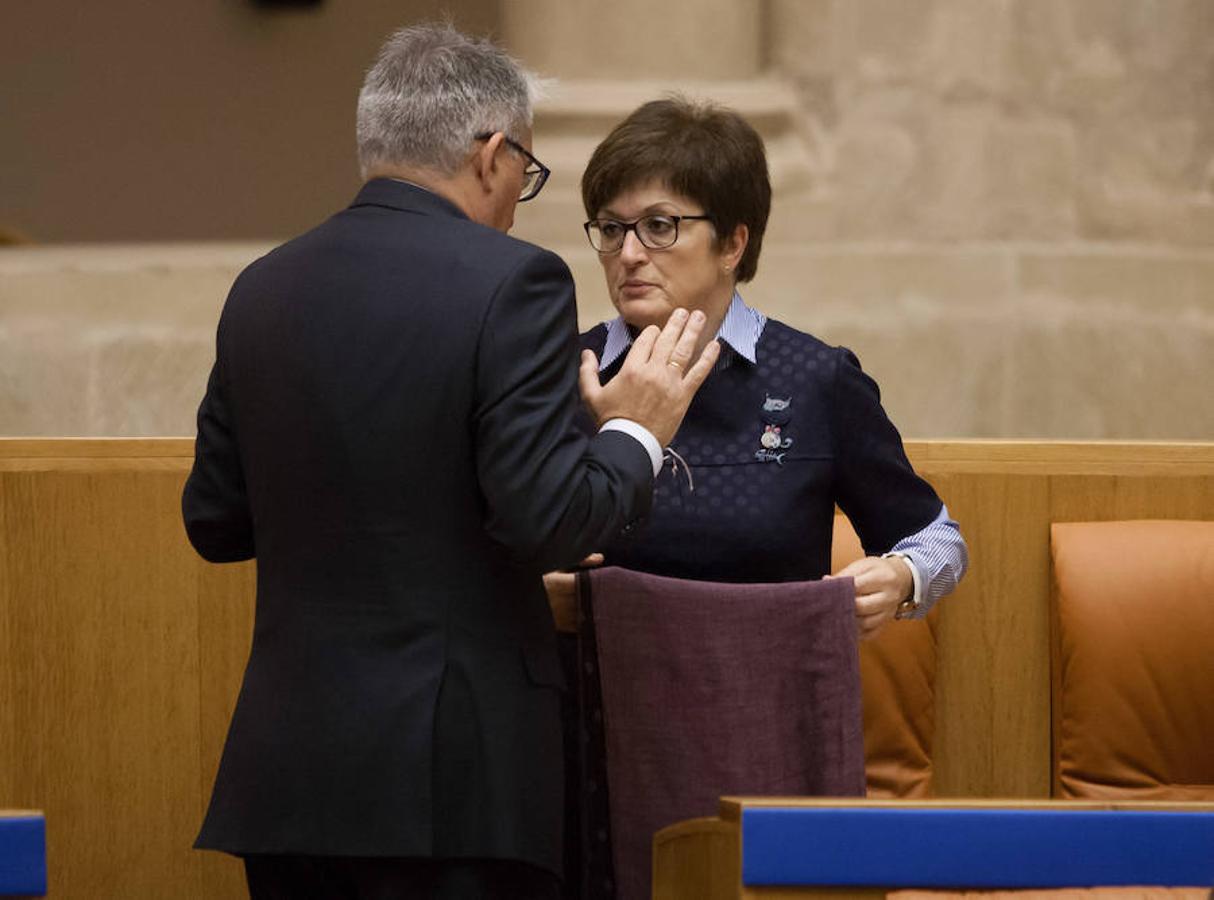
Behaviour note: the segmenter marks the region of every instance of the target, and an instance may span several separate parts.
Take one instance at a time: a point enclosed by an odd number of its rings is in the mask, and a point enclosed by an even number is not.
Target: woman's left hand
[[[553,615],[555,627],[559,632],[577,633],[577,623],[576,569],[546,573],[543,577],[543,581]],[[604,560],[603,554],[593,552],[578,565],[579,569],[601,566]]]
[[[855,583],[857,624],[860,640],[873,638],[884,625],[893,620],[899,604],[913,594],[913,578],[905,561],[899,558],[865,557],[851,563],[831,577],[852,577]]]

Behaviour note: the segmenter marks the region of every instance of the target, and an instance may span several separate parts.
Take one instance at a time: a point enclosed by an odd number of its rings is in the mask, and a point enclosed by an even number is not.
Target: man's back
[[[254,647],[200,845],[242,853],[503,857],[556,868],[558,848],[543,836],[559,832],[559,783],[541,773],[559,770],[558,668],[551,619],[538,575],[550,566],[571,564],[644,509],[649,477],[646,454],[627,435],[603,435],[591,446],[573,430],[576,337],[571,282],[559,258],[467,220],[452,204],[415,186],[384,179],[367,184],[354,206],[251,265],[234,286],[220,322],[216,369],[199,417],[199,454],[184,498],[187,526],[201,553],[215,559],[258,557],[258,603]]]
[[[251,509],[261,534],[282,542],[256,548],[260,566],[274,565],[277,552],[335,558],[334,538],[358,536],[360,547],[350,549],[364,565],[372,564],[361,537],[390,537],[394,570],[405,564],[425,579],[473,577],[473,573],[449,572],[456,548],[508,555],[486,538],[473,428],[478,406],[476,372],[481,322],[504,273],[542,251],[463,218],[443,199],[402,183],[377,182],[359,197],[380,193],[406,210],[358,203],[253,264],[236,282],[220,323],[219,362],[233,389],[230,408],[238,431]],[[393,572],[393,590],[402,588],[399,572]],[[341,590],[346,591],[348,573],[341,572]]]

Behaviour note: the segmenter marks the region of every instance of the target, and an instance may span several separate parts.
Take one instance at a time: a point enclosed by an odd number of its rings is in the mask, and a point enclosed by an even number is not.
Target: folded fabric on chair
[[[598,653],[584,652],[579,677],[598,682],[580,694],[592,697],[600,686],[605,737],[607,787],[616,896],[624,900],[649,897],[652,843],[656,830],[683,819],[715,815],[720,795],[861,796],[865,793],[864,747],[853,586],[851,579],[773,584],[731,584],[687,581],[610,568],[584,573],[581,579],[582,642],[593,641]]]

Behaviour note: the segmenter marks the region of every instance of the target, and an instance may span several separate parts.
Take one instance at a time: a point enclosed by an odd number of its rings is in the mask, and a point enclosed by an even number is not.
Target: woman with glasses
[[[635,334],[649,325],[663,325],[676,306],[706,313],[703,344],[718,338],[722,353],[669,448],[670,474],[660,479],[653,509],[643,528],[603,550],[605,563],[677,578],[733,582],[769,582],[816,579],[828,574],[835,505],[847,514],[870,556],[844,570],[856,580],[858,630],[868,638],[894,618],[919,617],[954,587],[968,564],[964,542],[936,492],[910,467],[898,433],[880,405],[879,390],[852,353],[768,317],[746,305],[737,287],[755,277],[772,195],[762,139],[740,115],[728,109],[674,98],[646,103],[621,122],[595,150],[582,179],[586,234],[598,255],[618,317],[581,335],[583,350],[594,353],[603,383],[614,377]],[[550,589],[560,591],[570,582],[550,577]]]
[[[703,311],[707,317],[702,346],[715,337],[721,344],[720,360],[698,393],[668,451],[669,469],[659,478],[650,517],[630,535],[602,548],[603,563],[665,576],[716,582],[781,582],[819,579],[829,573],[835,505],[847,513],[868,555],[842,571],[855,579],[859,636],[870,637],[895,618],[922,617],[937,600],[954,588],[968,564],[965,543],[936,492],[911,469],[898,433],[880,404],[878,388],[852,353],[768,317],[746,304],[737,287],[755,277],[772,193],[762,140],[740,115],[728,109],[674,98],[646,103],[621,122],[595,150],[582,179],[586,235],[599,256],[617,317],[582,334],[583,353],[594,353],[602,382],[614,377],[636,333],[650,325],[662,326],[675,308]],[[573,589],[572,576],[554,574],[546,579],[555,604]]]

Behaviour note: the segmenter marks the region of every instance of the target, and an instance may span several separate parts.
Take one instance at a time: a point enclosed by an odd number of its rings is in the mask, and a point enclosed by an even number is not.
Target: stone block
[[[812,79],[832,76],[838,64],[836,57],[836,3],[832,0],[770,0],[769,5],[771,25],[769,31],[771,59],[780,70],[796,80]]]
[[[928,121],[923,165],[917,175],[923,182],[922,199],[916,206],[910,235],[919,239],[950,240],[982,240],[992,236],[994,216],[991,201],[992,134],[999,121],[997,112],[988,104],[966,104],[943,105]]]
[[[909,83],[922,79],[930,63],[933,33],[939,0],[857,0],[833,5],[836,48],[837,76],[857,88]]]
[[[502,3],[500,10],[503,42],[530,67],[544,75],[583,79],[694,78],[717,79],[745,78],[760,74],[763,22],[761,3],[732,0],[668,0],[660,5],[644,0],[617,0],[608,6],[586,0],[529,0],[525,3]]]
[[[1105,17],[1100,9],[1089,10],[1087,16],[1076,15],[1074,3],[1020,3],[1013,10],[1014,30],[1013,63],[1018,85],[1017,100],[1024,108],[1045,108],[1075,113],[1114,109],[1124,101],[1124,85],[1130,66],[1121,43],[1096,21]]]
[[[920,304],[939,303],[950,309],[983,308],[1006,302],[1012,295],[1013,273],[1010,253],[994,244],[952,248],[897,242],[836,244],[796,247],[780,246],[764,249],[758,277],[752,285],[743,286],[743,293],[762,297],[782,317],[795,316],[801,321],[819,323],[836,315],[880,317],[896,306],[920,310]]]
[[[1113,313],[1123,318],[1139,310],[1181,322],[1214,315],[1214,253],[1207,251],[1186,252],[1164,248],[1105,245],[1101,247],[1075,247],[1055,250],[1023,248],[1017,257],[1016,290],[1031,299],[1068,298],[1094,318]]]
[[[184,333],[171,328],[141,326],[94,333],[87,342],[88,376],[85,408],[88,433],[119,436],[194,435],[196,428],[195,415],[205,390],[207,378],[215,357],[214,339],[202,333]]]
[[[1207,314],[1186,328],[1168,315],[1154,314],[1148,309],[1092,310],[1092,305],[1054,296],[1024,298],[1012,350],[1015,376],[1008,386],[1012,396],[1004,436],[1034,438],[1063,436],[1074,439],[1163,440],[1214,440],[1214,406],[1209,389],[1214,377],[1214,316]]]
[[[1078,227],[1077,168],[1074,126],[1066,120],[1057,119],[1024,121],[1002,119],[994,123],[987,139],[985,179],[989,202],[987,237],[1020,240],[1045,240],[1075,237]]]
[[[952,101],[972,102],[978,99],[1003,97],[1010,90],[1013,40],[1012,0],[939,0],[934,11],[928,79],[937,95]]]
[[[812,193],[798,196],[775,196],[764,241],[764,253],[778,245],[786,245],[795,247],[836,242],[843,231],[838,222],[838,210],[837,195],[829,184],[815,189]]]
[[[827,185],[830,202],[834,205],[836,230],[833,239],[892,239],[915,233],[923,205],[928,202],[930,190],[925,170],[929,164],[925,135],[930,123],[924,110],[916,110],[906,91],[890,91],[881,96],[872,96],[843,117],[837,129],[830,137],[832,166]]]
[[[1210,215],[1209,162],[1214,151],[1214,124],[1187,118],[1174,118],[1165,120],[1139,119],[1127,128],[1125,123],[1099,123],[1086,128],[1081,143],[1082,171],[1077,194],[1084,236],[1099,240],[1122,239],[1155,241],[1186,245],[1207,246],[1214,242],[1214,220]]]
[[[214,357],[214,334],[222,304],[235,277],[244,266],[270,248],[266,245],[201,244],[182,246],[105,246],[8,249],[0,253],[0,434],[39,436],[109,436],[186,435],[194,433],[193,417]]]
[[[1020,295],[1015,357],[1017,376],[1006,436],[1194,440],[1214,440],[1214,407],[1209,386],[1214,383],[1214,254],[1109,247],[1078,252],[1025,251],[1017,262],[1017,285]]]
[[[1161,115],[1193,114],[1198,106],[1209,103],[1210,67],[1214,45],[1214,7],[1203,0],[1161,0],[1152,3],[1100,0],[1073,0],[1063,3],[1020,2],[1013,7],[1013,64],[1018,86],[1017,101],[1027,106],[1044,106],[1090,119],[1123,117],[1134,112]]]
[[[69,332],[66,341],[62,324],[49,317],[37,322],[16,322],[7,318],[0,318],[0,435],[9,437],[24,436],[80,436],[93,435],[88,419],[89,373],[86,357]]]

